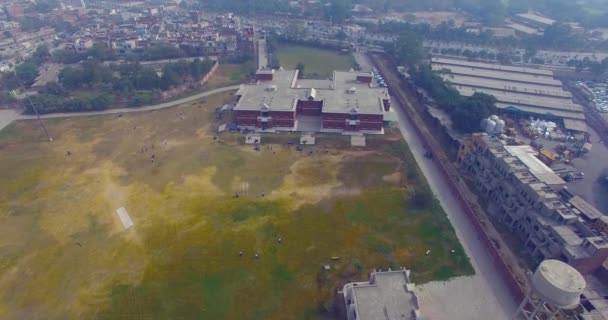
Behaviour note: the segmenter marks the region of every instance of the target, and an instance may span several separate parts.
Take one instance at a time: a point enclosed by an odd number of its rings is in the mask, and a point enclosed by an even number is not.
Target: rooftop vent
[[[354,87],[352,87],[348,89],[348,93],[351,94],[352,94],[356,93],[357,89]]]
[[[277,86],[275,85],[269,85],[266,89],[266,91],[270,91],[273,92],[277,91]]]

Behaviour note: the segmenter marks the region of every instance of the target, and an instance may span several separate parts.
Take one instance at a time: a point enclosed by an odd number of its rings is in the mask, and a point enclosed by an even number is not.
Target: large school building
[[[303,131],[312,132],[383,133],[384,114],[390,110],[390,98],[387,89],[378,87],[373,84],[373,76],[369,73],[334,71],[332,79],[321,80],[311,79],[299,79],[297,70],[284,70],[259,70],[256,74],[256,83],[242,85],[236,94],[237,100],[234,110],[236,122],[239,127],[259,131]]]

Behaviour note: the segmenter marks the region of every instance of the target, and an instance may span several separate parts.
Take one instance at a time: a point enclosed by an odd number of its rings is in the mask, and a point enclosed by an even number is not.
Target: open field
[[[296,134],[267,136],[259,152],[242,144],[243,137],[225,133],[216,141],[213,133],[218,123],[214,109],[232,98],[230,93],[209,96],[205,101],[157,111],[107,116],[46,120],[55,141],[47,144],[35,121],[17,121],[0,132],[0,243],[0,319],[317,319],[319,314],[331,312],[336,288],[349,280],[364,280],[370,268],[406,266],[412,269],[414,280],[420,283],[473,273],[472,269],[443,211],[436,201],[424,210],[413,209],[404,186],[420,191],[427,187],[410,153],[398,133],[390,130],[386,136],[370,137],[367,149],[350,149],[346,136],[317,136],[318,145],[299,152],[284,142],[298,140]],[[115,211],[125,206],[135,226],[125,231]],[[322,270],[329,263],[331,270]]]
[[[255,72],[255,65],[252,61],[251,63],[233,64],[220,64],[216,72],[208,81],[203,87],[204,91],[218,88],[228,86],[239,84],[247,81],[249,76]]]
[[[350,53],[340,53],[335,51],[285,43],[278,46],[276,53],[281,65],[284,69],[295,69],[298,63],[302,62],[305,67],[304,72],[306,77],[315,77],[326,78],[332,75],[333,70],[341,70],[348,71],[355,65],[355,61],[353,57]]]

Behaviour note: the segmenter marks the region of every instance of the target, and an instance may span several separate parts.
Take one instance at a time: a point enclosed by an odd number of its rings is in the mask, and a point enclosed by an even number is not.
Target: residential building
[[[414,291],[416,286],[409,280],[410,270],[403,269],[392,271],[390,269],[387,271],[376,271],[372,272],[369,281],[349,283],[345,285],[342,291],[344,298],[348,320],[384,320],[388,319],[411,320],[423,320],[419,308],[419,301],[417,296]]]
[[[299,79],[297,70],[259,70],[256,74],[257,83],[250,85],[242,85],[236,95],[238,99],[234,108],[236,117],[236,122],[239,127],[264,131],[309,131],[369,133],[383,133],[384,113],[390,110],[390,99],[387,89],[373,86],[371,74],[354,72],[334,71],[332,79],[327,80]]]
[[[93,40],[89,39],[85,39],[79,38],[74,41],[74,42],[72,46],[74,51],[78,52],[79,53],[84,52],[93,47]]]
[[[469,175],[490,216],[508,231],[520,239],[522,244],[521,248],[532,261],[538,263],[546,259],[558,259],[571,265],[584,274],[590,274],[599,269],[608,256],[608,238],[603,228],[597,228],[603,214],[579,197],[574,196],[563,187],[565,182],[548,167],[536,157],[537,153],[531,146],[509,146],[486,134],[473,134],[470,138],[466,139],[461,146],[457,161],[463,171]]]

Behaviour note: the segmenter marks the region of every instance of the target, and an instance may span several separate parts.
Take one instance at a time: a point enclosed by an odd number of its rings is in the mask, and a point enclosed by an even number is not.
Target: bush
[[[415,194],[410,198],[410,205],[414,208],[420,210],[426,210],[431,208],[435,199],[435,197],[432,191],[428,186],[425,186],[417,189]]]

